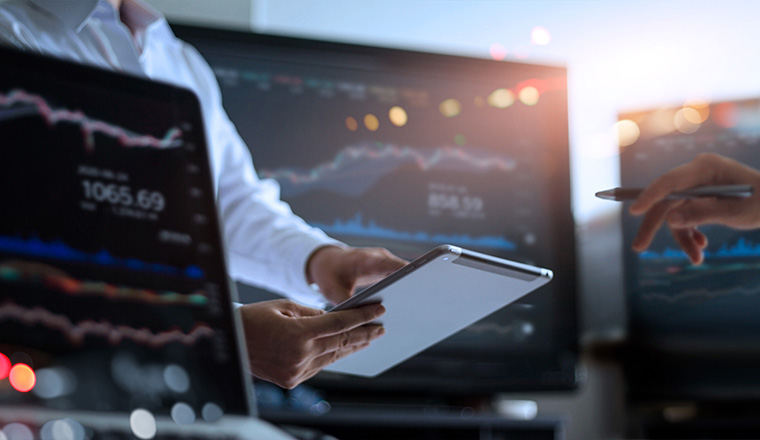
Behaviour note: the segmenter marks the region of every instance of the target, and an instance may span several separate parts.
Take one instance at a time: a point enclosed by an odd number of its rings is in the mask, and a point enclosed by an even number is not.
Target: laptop
[[[246,357],[232,303],[236,295],[228,279],[200,107],[195,94],[181,88],[51,58],[0,48],[0,278],[0,438],[185,438],[291,438],[283,432],[256,417],[251,378],[244,368]]]

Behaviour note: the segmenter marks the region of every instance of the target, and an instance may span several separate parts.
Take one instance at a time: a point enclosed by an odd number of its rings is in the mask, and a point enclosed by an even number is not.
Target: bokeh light
[[[358,128],[358,123],[356,119],[350,116],[346,118],[345,123],[346,126],[348,130],[352,131],[352,132],[357,130]]]
[[[685,134],[690,134],[695,132],[700,129],[701,123],[699,122],[693,122],[699,120],[700,117],[698,112],[692,108],[686,107],[677,111],[674,117],[674,124],[677,130]]]
[[[536,235],[533,233],[526,233],[523,237],[523,241],[525,245],[531,246],[535,245],[537,240],[536,239]]]
[[[697,123],[702,123],[706,121],[709,117],[710,113],[710,108],[709,104],[706,100],[702,99],[698,99],[690,99],[686,101],[683,107],[688,108],[695,110],[697,117],[693,113],[688,116],[695,119],[689,121]]]
[[[83,426],[78,422],[70,418],[66,418],[64,419],[52,420],[43,425],[40,431],[40,436],[42,440],[86,440],[86,432]]]
[[[614,125],[614,131],[617,138],[618,144],[621,147],[626,147],[631,145],[639,139],[641,131],[637,123],[630,119],[627,119],[616,122]]]
[[[524,104],[530,106],[536,105],[539,102],[540,94],[537,88],[532,86],[526,86],[521,89],[518,94],[519,100]]]
[[[720,103],[713,107],[713,121],[722,128],[732,128],[737,126],[739,112],[736,105],[730,102]]]
[[[174,364],[170,364],[165,367],[163,373],[164,380],[168,388],[172,391],[178,393],[183,393],[188,391],[190,387],[190,377],[186,370],[181,366]]]
[[[489,49],[490,56],[495,60],[499,61],[504,60],[507,54],[507,50],[503,44],[499,43],[493,43]]]
[[[378,130],[379,128],[379,121],[377,117],[375,115],[371,114],[367,114],[364,118],[364,124],[367,130],[371,131],[373,132]]]
[[[655,136],[661,136],[672,132],[677,129],[675,128],[674,121],[676,110],[672,108],[662,108],[653,112],[643,120],[639,122],[642,134],[644,134],[648,137]]]
[[[9,375],[11,367],[11,362],[9,358],[4,354],[0,352],[0,380],[5,379]]]
[[[452,98],[442,101],[439,105],[439,110],[442,115],[449,118],[454,117],[460,114],[462,109],[461,103],[457,99]]]
[[[10,423],[2,428],[2,434],[9,440],[34,440],[34,436],[32,430],[27,426],[21,423]]]
[[[144,409],[135,409],[130,415],[129,421],[132,433],[137,437],[144,440],[151,439],[156,436],[157,428],[156,421],[154,415],[150,412]]]
[[[498,108],[506,108],[514,104],[515,100],[515,96],[513,92],[508,89],[501,88],[492,92],[488,97],[488,103],[492,106]]]
[[[186,425],[193,424],[196,419],[196,415],[194,411],[191,406],[186,403],[178,402],[173,405],[170,412],[172,420],[179,425]]]
[[[28,392],[34,388],[36,381],[36,376],[32,368],[22,362],[12,367],[9,374],[9,380],[13,388],[20,392]]]
[[[218,405],[212,402],[208,402],[201,408],[201,415],[203,419],[207,422],[211,423],[221,419],[224,414],[222,408]]]
[[[393,106],[389,111],[389,119],[394,126],[402,127],[406,125],[408,121],[408,116],[406,111],[402,107],[398,106]]]
[[[540,26],[537,26],[532,29],[531,34],[531,42],[536,45],[547,45],[551,40],[551,35],[549,31],[545,28]]]
[[[33,390],[34,394],[39,397],[45,399],[50,399],[55,398],[72,393],[77,388],[77,381],[75,376],[69,369],[60,368],[47,368],[41,369],[36,372],[37,379],[36,384]]]
[[[455,134],[454,140],[455,144],[459,146],[465,146],[467,143],[467,139],[465,135],[461,134],[457,134],[456,136]]]
[[[691,107],[683,107],[680,111],[683,117],[687,121],[692,124],[701,124],[704,120],[701,114],[695,109]]]

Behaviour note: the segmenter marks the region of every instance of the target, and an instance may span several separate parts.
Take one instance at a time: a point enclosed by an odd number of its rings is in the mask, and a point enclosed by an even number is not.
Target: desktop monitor
[[[660,231],[647,251],[638,254],[630,250],[641,219],[623,214],[622,229],[625,244],[624,268],[629,324],[629,343],[625,354],[630,396],[636,400],[667,399],[724,400],[760,398],[760,384],[757,380],[757,366],[760,361],[760,270],[760,230],[737,230],[714,225],[699,227],[709,240],[703,265],[692,265],[665,228]],[[624,112],[618,118],[628,126],[637,127],[640,134],[634,143],[623,148],[620,155],[622,186],[644,186],[661,174],[678,165],[689,162],[701,153],[716,153],[736,159],[752,167],[760,168],[760,99],[746,99],[720,102],[689,102],[684,105]]]
[[[382,246],[409,260],[445,243],[552,269],[556,275],[550,284],[374,379],[322,372],[308,383],[334,391],[376,392],[454,395],[540,389],[572,389],[576,383],[576,250],[570,202],[567,97],[567,70],[561,67],[473,58],[175,25],[176,34],[197,48],[210,64],[219,81],[226,111],[250,149],[259,177],[278,180],[283,200],[310,224],[353,246]],[[242,300],[266,299],[268,294],[242,285],[239,292]]]
[[[180,420],[252,415],[250,377],[245,374],[231,303],[233,291],[227,276],[199,102],[192,92],[160,83],[50,58],[0,48],[0,140],[0,299],[0,406],[12,409],[121,413],[139,408],[163,416],[181,414]]]

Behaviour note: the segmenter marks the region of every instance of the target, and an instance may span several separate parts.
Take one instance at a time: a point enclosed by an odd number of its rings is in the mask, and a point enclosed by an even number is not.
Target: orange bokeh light
[[[379,128],[379,121],[377,117],[373,114],[367,114],[364,118],[364,124],[366,129],[373,132],[378,130]]]
[[[713,111],[713,119],[718,126],[725,128],[732,128],[736,126],[738,121],[739,110],[735,104],[730,102],[723,102],[725,103],[720,103],[714,106]]]
[[[345,124],[349,131],[356,131],[358,128],[358,123],[356,119],[350,116],[346,118],[345,123]]]
[[[36,376],[32,368],[25,364],[20,363],[13,366],[10,371],[9,378],[10,383],[13,388],[20,392],[27,392],[34,388],[36,381]]]

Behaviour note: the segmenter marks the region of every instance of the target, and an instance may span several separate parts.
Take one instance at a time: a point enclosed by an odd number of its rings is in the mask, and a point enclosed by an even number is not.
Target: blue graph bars
[[[112,255],[105,249],[94,253],[90,253],[75,249],[60,241],[45,242],[35,237],[27,239],[5,236],[0,236],[0,251],[8,252],[23,255],[47,258],[66,261],[92,263],[103,266],[149,272],[166,275],[182,276],[193,279],[204,279],[204,272],[199,266],[192,265],[182,268],[159,263],[142,261],[134,258],[119,258]]]

